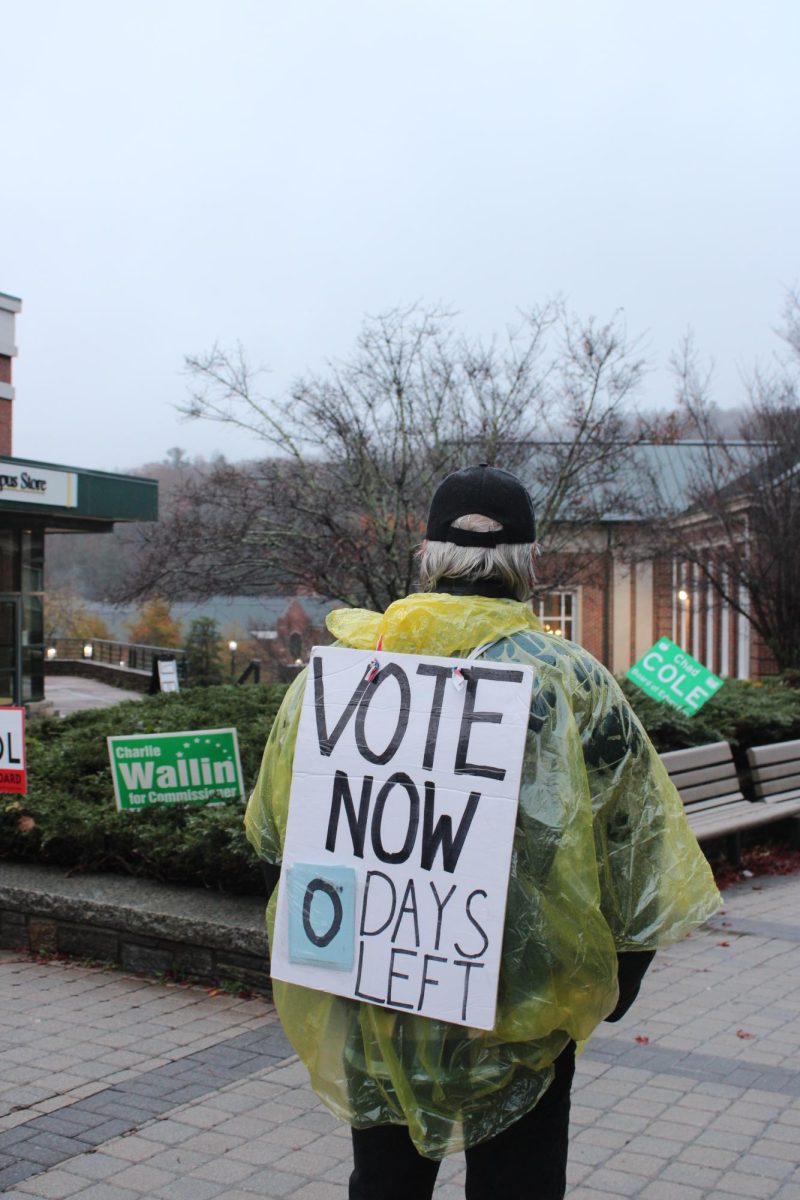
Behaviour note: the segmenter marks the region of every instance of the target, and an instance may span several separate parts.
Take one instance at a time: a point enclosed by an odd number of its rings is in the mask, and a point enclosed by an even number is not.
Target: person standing
[[[355,649],[481,659],[491,664],[529,664],[535,673],[511,862],[495,1026],[491,1031],[472,1029],[274,980],[274,1000],[288,1037],[310,1073],[312,1086],[331,1110],[352,1126],[354,1163],[349,1192],[351,1200],[428,1200],[445,1154],[466,1151],[466,1200],[561,1200],[565,1193],[570,1095],[577,1042],[585,1040],[602,1020],[618,1020],[632,1003],[656,949],[684,935],[716,911],[720,896],[666,771],[612,675],[580,646],[544,632],[529,603],[534,585],[535,519],[530,495],[516,475],[484,463],[449,474],[434,493],[419,563],[423,590],[394,603],[383,613],[338,609],[326,621],[338,644]],[[246,817],[247,834],[262,860],[280,864],[286,827],[296,734],[305,684],[305,671],[290,687],[272,729]],[[274,895],[267,913],[271,939],[276,915]]]

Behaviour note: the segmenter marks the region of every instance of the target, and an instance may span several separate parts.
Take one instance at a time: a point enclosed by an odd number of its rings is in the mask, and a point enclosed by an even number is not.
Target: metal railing
[[[186,652],[180,648],[171,648],[134,643],[129,643],[96,638],[55,638],[46,645],[45,653],[47,660],[60,659],[93,662],[108,666],[126,669],[148,675],[152,673],[154,661],[163,656],[174,657],[177,661],[180,676],[184,676]]]

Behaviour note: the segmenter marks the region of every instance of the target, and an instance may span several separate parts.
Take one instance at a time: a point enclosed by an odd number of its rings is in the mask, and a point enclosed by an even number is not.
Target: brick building
[[[588,529],[582,527],[579,537],[581,548],[565,572],[563,561],[557,564],[573,581],[533,604],[550,631],[579,642],[617,674],[622,674],[661,637],[668,637],[716,673],[729,678],[755,678],[775,673],[775,661],[746,618],[718,596],[697,564],[679,556],[655,556],[649,546],[648,522],[644,517],[610,511]],[[675,525],[696,548],[709,536],[701,514],[690,513],[690,482],[708,447],[690,440],[638,447],[625,469],[645,477],[663,503],[663,511],[675,513]],[[747,610],[746,596],[739,595],[740,606]]]

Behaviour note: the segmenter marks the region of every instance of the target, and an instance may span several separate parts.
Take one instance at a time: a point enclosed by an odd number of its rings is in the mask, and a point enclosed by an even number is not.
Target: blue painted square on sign
[[[352,969],[354,956],[356,893],[356,876],[353,868],[324,865],[295,864],[288,871],[288,947],[290,962],[348,971]]]

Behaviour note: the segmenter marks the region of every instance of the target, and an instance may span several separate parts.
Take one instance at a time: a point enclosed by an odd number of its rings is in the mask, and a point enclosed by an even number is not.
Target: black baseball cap
[[[521,480],[508,471],[482,463],[477,466],[460,469],[447,476],[437,488],[431,503],[426,534],[428,540],[454,543],[461,546],[492,547],[501,544],[534,543],[536,535],[535,518],[531,497]],[[453,521],[468,514],[482,514],[503,526],[498,531],[482,532],[453,528]]]

